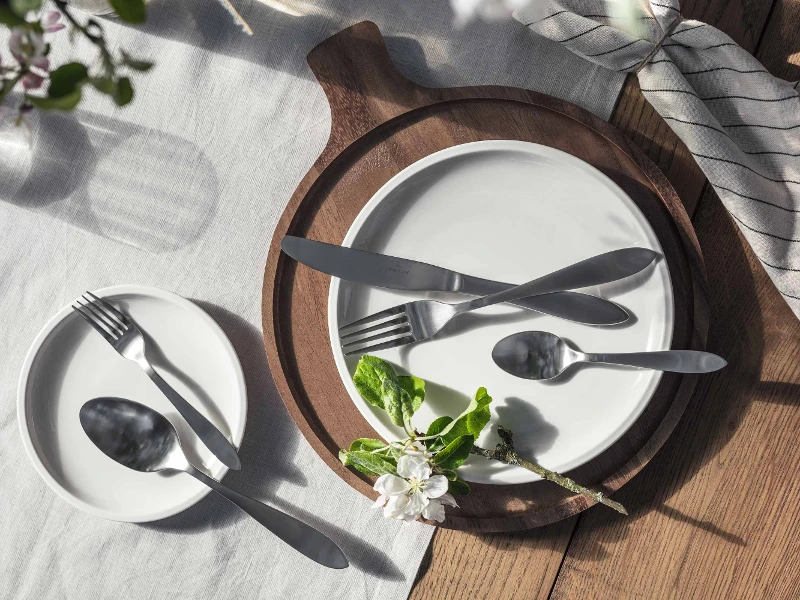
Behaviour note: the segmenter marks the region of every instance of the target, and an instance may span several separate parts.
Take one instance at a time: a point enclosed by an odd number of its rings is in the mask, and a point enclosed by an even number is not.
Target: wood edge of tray
[[[430,94],[429,105],[413,106],[384,122],[367,129],[362,135],[344,146],[331,137],[325,149],[298,186],[277,224],[269,249],[262,290],[262,321],[264,340],[269,365],[277,388],[292,418],[317,454],[349,485],[369,498],[376,496],[371,483],[343,466],[337,456],[321,437],[322,424],[301,408],[295,396],[275,333],[277,318],[274,301],[280,290],[285,258],[280,249],[280,239],[290,231],[306,196],[326,170],[350,145],[367,136],[377,127],[381,127],[412,112],[440,103],[470,100],[511,100],[542,107],[557,112],[590,128],[616,146],[639,167],[648,179],[670,215],[682,240],[691,282],[691,348],[704,349],[708,331],[708,288],[702,253],[690,219],[676,192],[664,175],[639,149],[614,127],[588,111],[558,98],[523,89],[499,86],[477,86],[435,90],[421,88]],[[632,478],[652,459],[674,430],[689,403],[697,381],[697,375],[681,376],[680,384],[659,425],[637,453],[597,486],[612,494]],[[573,496],[540,512],[488,518],[450,516],[441,527],[454,529],[487,532],[523,530],[548,524],[576,514],[593,505],[582,496]]]

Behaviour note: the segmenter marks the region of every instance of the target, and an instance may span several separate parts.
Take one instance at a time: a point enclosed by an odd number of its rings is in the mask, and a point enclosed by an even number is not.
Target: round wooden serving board
[[[563,150],[595,166],[622,187],[649,220],[664,250],[674,288],[675,318],[672,347],[678,349],[703,349],[708,328],[707,285],[701,253],[690,220],[672,187],[657,167],[617,130],[591,113],[561,100],[527,90],[493,86],[438,89],[423,88],[402,76],[392,64],[378,28],[371,22],[361,22],[324,41],[308,55],[308,62],[329,100],[332,120],[330,138],[324,151],[297,188],[277,226],[266,265],[263,292],[263,324],[265,343],[273,378],[290,413],[313,448],[341,478],[366,496],[376,497],[370,478],[341,466],[336,453],[359,437],[378,437],[352,403],[340,379],[330,350],[326,306],[330,277],[299,264],[280,252],[280,240],[288,234],[339,244],[361,209],[374,193],[396,173],[429,154],[459,144],[481,140],[508,139],[534,142]],[[644,413],[618,442],[593,460],[569,473],[575,480],[613,492],[635,475],[657,452],[680,419],[695,386],[696,376],[665,374]],[[459,497],[461,508],[449,510],[443,527],[479,531],[509,531],[541,526],[573,515],[591,506],[585,498],[568,493],[552,483],[541,481],[522,485],[473,485],[471,495]]]

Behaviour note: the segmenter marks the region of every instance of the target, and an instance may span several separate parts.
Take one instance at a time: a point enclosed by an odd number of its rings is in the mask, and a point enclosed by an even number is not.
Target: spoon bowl
[[[561,338],[551,333],[538,331],[531,331],[514,334],[505,338],[496,344],[492,352],[492,357],[495,363],[506,372],[521,378],[540,380],[546,380],[556,377],[573,364],[581,360],[582,354],[575,351]]]
[[[185,470],[189,464],[182,452],[177,433],[169,420],[159,413],[141,404],[120,398],[98,398],[86,402],[80,409],[79,416],[82,427],[94,444],[105,454],[122,465],[140,472],[153,472],[169,469]]]
[[[576,363],[587,362],[614,364],[684,373],[709,373],[723,368],[728,363],[719,356],[706,352],[686,350],[675,350],[631,353],[599,354],[585,353],[570,347],[564,340],[552,333],[539,331],[528,331],[514,334],[499,341],[492,350],[492,358],[499,367],[508,373],[517,377],[535,380],[546,380],[556,377]]]
[[[177,433],[169,420],[153,409],[127,399],[106,397],[90,400],[81,407],[79,416],[82,427],[92,441],[104,454],[124,466],[142,472],[154,472],[164,470],[179,470],[191,475],[240,508],[285,542],[301,553],[322,565],[337,569],[346,568],[349,564],[344,554],[336,544],[326,536],[310,526],[265,504],[229,488],[199,470],[188,461],[182,451]]]

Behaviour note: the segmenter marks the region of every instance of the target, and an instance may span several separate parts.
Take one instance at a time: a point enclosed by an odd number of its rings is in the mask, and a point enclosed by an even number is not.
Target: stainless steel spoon
[[[609,354],[590,354],[574,350],[562,339],[551,333],[539,331],[530,331],[513,334],[499,341],[492,350],[492,359],[503,370],[518,377],[536,380],[546,380],[557,376],[574,364],[581,362],[589,362],[615,364],[684,373],[706,373],[718,370],[727,365],[726,361],[719,356],[706,352],[683,350]]]
[[[79,414],[81,425],[89,437],[102,452],[124,466],[142,472],[154,472],[164,470],[182,471],[191,475],[243,510],[285,542],[309,558],[327,567],[338,569],[349,567],[349,563],[340,548],[330,539],[312,527],[292,517],[227,487],[206,475],[189,463],[180,446],[178,435],[172,425],[163,415],[139,403],[119,398],[98,398],[89,401],[82,406]]]

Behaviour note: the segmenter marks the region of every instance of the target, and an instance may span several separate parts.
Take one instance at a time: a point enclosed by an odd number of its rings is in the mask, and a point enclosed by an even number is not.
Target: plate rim
[[[667,177],[645,153],[613,125],[577,105],[540,92],[507,86],[477,86],[429,89],[397,75],[418,97],[411,105],[398,103],[387,116],[384,103],[370,111],[369,97],[359,90],[357,98],[368,107],[358,113],[367,119],[348,129],[334,128],[327,145],[294,190],[273,231],[262,280],[262,331],[268,362],[282,400],[301,432],[320,457],[342,480],[369,499],[377,496],[372,488],[374,479],[343,466],[337,455],[339,446],[326,428],[329,424],[314,416],[314,401],[307,398],[303,382],[296,379],[299,357],[294,338],[286,337],[291,315],[287,310],[295,291],[293,280],[301,271],[282,254],[280,244],[283,235],[308,236],[311,227],[320,227],[313,217],[317,205],[331,200],[326,188],[345,174],[357,172],[365,148],[384,150],[407,128],[430,116],[445,119],[462,106],[496,104],[526,111],[534,123],[541,116],[554,116],[573,128],[568,134],[585,132],[598,137],[599,145],[622,160],[621,177],[631,174],[630,183],[642,191],[653,214],[660,214],[659,239],[668,239],[668,260],[680,268],[673,275],[675,298],[682,311],[676,313],[674,331],[682,348],[702,350],[706,347],[710,318],[707,275],[700,245],[687,209]],[[579,470],[611,494],[631,480],[655,457],[679,422],[693,396],[698,377],[668,374],[655,393],[661,398],[656,411],[651,404],[623,440],[635,429],[643,429],[627,450],[615,449],[620,442]],[[574,495],[540,506],[535,503],[524,512],[452,515],[439,527],[476,532],[518,531],[553,523],[577,514],[593,505],[582,496]],[[378,28],[370,22],[361,22],[324,41],[310,56],[311,68],[324,85],[323,54],[338,46],[339,40],[364,47],[364,52],[381,51],[386,58],[378,58],[383,70],[374,72],[377,79],[393,67]],[[339,243],[346,230],[344,226],[329,236],[322,226],[323,241]],[[474,139],[492,139],[494,129],[484,132],[468,131],[463,137]],[[526,129],[511,139],[538,138],[531,129]],[[329,92],[329,102],[336,107],[342,106],[340,96]],[[356,76],[353,65],[342,63],[343,67]],[[446,148],[448,142],[429,142]],[[606,456],[605,463],[592,464]],[[402,156],[393,162],[403,164]],[[528,484],[526,494],[532,495]]]
[[[362,208],[348,229],[341,244],[344,247],[352,247],[355,228],[360,230],[392,192],[405,182],[429,168],[444,161],[481,151],[523,151],[527,148],[533,147],[557,155],[567,162],[589,170],[594,176],[603,181],[624,199],[630,209],[649,229],[649,235],[654,238],[659,254],[663,257],[664,250],[652,225],[633,199],[611,178],[591,164],[565,151],[542,144],[523,140],[503,139],[473,141],[457,144],[430,154],[412,163],[393,176],[376,191]],[[328,292],[327,318],[329,341],[338,373],[353,405],[379,436],[384,437],[373,422],[374,416],[365,402],[359,403],[354,399],[358,394],[351,377],[344,377],[345,372],[349,375],[341,348],[336,347],[340,290],[342,279],[332,276]],[[628,414],[626,418],[603,443],[564,466],[556,466],[555,470],[562,472],[572,471],[594,460],[623,437],[630,427],[634,425],[647,408],[660,384],[663,373],[658,371],[647,385],[647,389],[636,410]],[[674,334],[675,318],[674,287],[669,265],[663,260],[666,275],[669,319],[664,328],[666,348],[671,348]],[[470,483],[486,485],[522,485],[542,480],[538,475],[522,473],[520,481],[499,481],[483,476],[467,479]]]
[[[213,490],[204,485],[194,494],[172,508],[157,510],[135,517],[130,517],[119,511],[99,508],[71,493],[60,484],[48,469],[35,447],[29,425],[27,406],[27,399],[33,364],[49,337],[64,320],[73,313],[71,301],[51,316],[37,334],[27,352],[19,376],[17,390],[17,422],[26,455],[40,477],[56,495],[74,507],[94,516],[117,522],[144,523],[161,520],[178,514],[195,505]],[[241,426],[235,431],[230,431],[234,446],[239,450],[246,430],[248,401],[246,383],[240,361],[231,342],[219,324],[204,310],[194,302],[173,292],[152,286],[136,284],[120,284],[92,290],[94,294],[102,298],[124,294],[135,294],[154,297],[171,302],[192,312],[208,324],[232,362],[240,400]],[[230,469],[219,461],[220,470],[213,475],[220,481]]]

